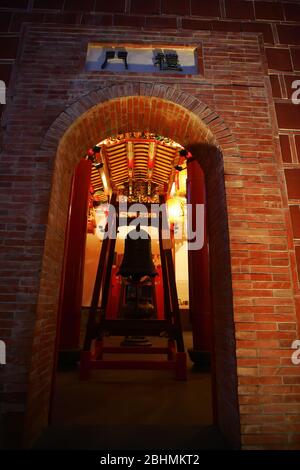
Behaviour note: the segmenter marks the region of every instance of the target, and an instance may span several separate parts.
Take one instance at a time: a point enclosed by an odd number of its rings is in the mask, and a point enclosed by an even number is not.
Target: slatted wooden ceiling
[[[102,156],[106,161],[111,185],[117,188],[131,179],[141,179],[155,182],[159,187],[163,187],[165,183],[169,183],[174,171],[173,168],[178,163],[179,155],[178,151],[183,147],[173,142],[169,143],[163,140],[149,139],[141,139],[123,139],[107,140],[101,143],[102,151]],[[100,172],[93,167],[92,174],[92,184],[95,191],[102,190],[103,186],[100,175]]]

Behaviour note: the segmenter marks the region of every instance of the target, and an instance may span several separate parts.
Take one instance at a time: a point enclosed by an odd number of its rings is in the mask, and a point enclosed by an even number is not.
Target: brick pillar
[[[210,296],[209,273],[209,255],[208,250],[206,222],[205,220],[204,229],[204,245],[201,249],[188,251],[189,276],[189,293],[190,315],[193,332],[193,348],[189,352],[191,358],[195,365],[201,368],[206,369],[210,367],[210,358],[212,347],[212,323],[210,311]],[[187,203],[192,204],[195,208],[197,204],[204,204],[205,208],[205,218],[206,219],[206,194],[204,174],[199,163],[193,159],[187,159]],[[195,216],[194,211],[191,219],[193,231],[196,231]]]
[[[83,284],[85,250],[87,226],[87,218],[88,196],[91,173],[91,162],[82,159],[75,169],[72,183],[70,199],[69,216],[67,226],[65,248],[65,257],[61,288],[60,321],[59,357],[61,362],[65,364],[70,361],[72,362],[78,355],[80,335],[80,322]]]

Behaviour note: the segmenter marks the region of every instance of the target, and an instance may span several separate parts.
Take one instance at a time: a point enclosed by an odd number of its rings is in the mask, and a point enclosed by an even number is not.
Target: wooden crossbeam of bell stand
[[[91,370],[98,369],[115,369],[174,370],[176,379],[181,380],[187,380],[186,355],[184,348],[183,337],[181,328],[174,267],[173,263],[171,246],[167,245],[162,239],[162,216],[160,212],[159,219],[159,240],[165,297],[164,299],[166,320],[106,320],[106,311],[112,265],[116,240],[106,237],[103,241],[96,278],[87,327],[86,336],[80,362],[80,379],[85,380],[89,378]],[[104,347],[103,342],[103,336],[106,333],[113,336],[126,335],[147,335],[160,336],[165,333],[169,338],[167,347],[152,347],[134,346]],[[150,354],[166,354],[168,359],[163,361],[135,360],[103,360],[103,353]],[[96,319],[101,287],[102,291],[101,309],[103,313],[97,326]],[[117,208],[117,225],[119,220],[119,211],[116,202],[116,195],[112,195],[111,204]],[[161,203],[165,201],[161,195],[160,199]],[[105,276],[103,270],[106,265]]]

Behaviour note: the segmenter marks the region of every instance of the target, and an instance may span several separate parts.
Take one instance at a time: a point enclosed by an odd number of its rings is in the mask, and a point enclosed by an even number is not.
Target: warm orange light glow
[[[167,203],[168,211],[169,223],[174,223],[182,218],[183,214],[183,198],[178,197],[175,197],[168,199]]]
[[[186,187],[187,171],[185,168],[183,171],[179,172],[178,178],[179,176],[178,187],[179,185],[178,191],[180,195],[185,195],[186,193]]]
[[[176,184],[174,181],[171,188],[170,195],[171,197],[175,196],[176,192]]]
[[[108,185],[105,173],[104,172],[103,170],[101,173],[101,177],[105,193],[109,192],[108,191]]]

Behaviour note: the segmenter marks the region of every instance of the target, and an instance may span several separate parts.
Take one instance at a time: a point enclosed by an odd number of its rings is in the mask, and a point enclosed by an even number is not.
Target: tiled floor
[[[224,443],[216,430],[212,427],[211,386],[210,374],[205,374],[193,371],[190,361],[188,367],[188,379],[185,383],[176,381],[171,371],[142,371],[116,370],[94,371],[91,380],[80,383],[77,372],[60,372],[57,378],[52,425],[37,443],[37,448],[126,449],[141,449],[224,448]],[[191,333],[185,333],[186,348],[191,342]]]

